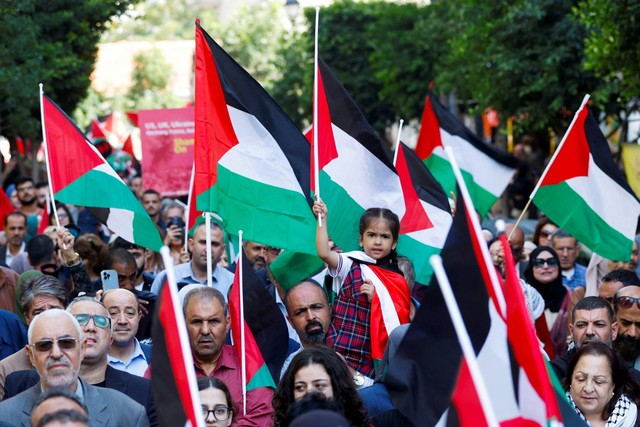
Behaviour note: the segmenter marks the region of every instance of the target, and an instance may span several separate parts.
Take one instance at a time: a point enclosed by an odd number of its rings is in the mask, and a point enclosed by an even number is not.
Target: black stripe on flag
[[[405,144],[401,142],[408,169],[411,176],[411,180],[418,196],[422,200],[447,212],[451,211],[448,198],[439,182],[435,179],[422,160],[418,157],[416,153]]]

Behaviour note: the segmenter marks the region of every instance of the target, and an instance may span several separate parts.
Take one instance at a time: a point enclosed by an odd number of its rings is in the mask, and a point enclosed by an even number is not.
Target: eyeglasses
[[[541,230],[540,233],[540,235],[547,237],[551,236],[554,233],[551,231],[545,230]]]
[[[632,307],[634,302],[635,302],[638,308],[640,309],[640,298],[636,298],[628,296],[619,296],[614,299],[614,301],[615,305],[625,309],[630,308]]]
[[[542,259],[544,258],[534,258],[532,262],[534,267],[542,267],[546,264],[549,267],[554,267],[558,266],[558,261],[554,258]]]
[[[94,325],[97,327],[104,329],[109,328],[111,324],[111,318],[101,315],[76,314],[74,316],[78,322],[80,326],[85,326],[88,324],[89,320],[93,319]]]
[[[71,350],[75,348],[78,342],[77,338],[69,337],[64,337],[56,340],[48,339],[42,340],[30,345],[38,352],[48,352],[52,350],[54,343],[57,343],[60,350]]]
[[[215,409],[209,409],[203,405],[202,408],[202,413],[205,420],[206,420],[211,412],[213,415],[215,420],[219,421],[223,421],[227,420],[232,413],[231,409],[229,407],[222,405],[218,405],[213,408]]]

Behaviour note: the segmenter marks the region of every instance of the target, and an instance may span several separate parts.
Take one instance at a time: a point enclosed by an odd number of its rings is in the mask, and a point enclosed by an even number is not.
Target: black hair
[[[221,380],[215,377],[201,377],[197,379],[198,391],[205,390],[209,388],[213,388],[221,391],[224,393],[227,403],[227,405],[231,410],[233,414],[238,414],[238,408],[233,400],[230,392],[226,384]]]
[[[374,221],[380,219],[385,219],[392,235],[393,242],[397,242],[399,237],[400,225],[400,221],[397,215],[387,208],[369,208],[361,215],[359,223],[359,233],[361,237],[369,225]],[[395,249],[390,250],[390,256],[394,259],[397,255]]]
[[[17,178],[15,182],[16,189],[16,191],[18,186],[27,182],[32,182],[30,183],[34,184],[34,180],[31,177],[27,176],[24,176]]]
[[[160,197],[160,193],[157,191],[153,189],[148,189],[144,191],[142,195],[144,195],[142,196],[150,194],[157,195],[159,197]]]
[[[109,251],[111,257],[111,261],[112,265],[114,264],[133,265],[137,271],[137,266],[135,258],[127,249],[121,248],[114,248]]]
[[[60,423],[62,422],[67,423],[71,422],[78,423],[84,423],[84,425],[89,426],[89,418],[85,415],[76,410],[66,409],[60,409],[60,410],[44,415],[39,421],[36,425],[36,427],[45,427],[52,423]]]
[[[612,308],[610,304],[604,299],[598,296],[589,296],[584,298],[577,302],[572,311],[572,322],[575,322],[575,315],[576,311],[581,310],[589,311],[601,309],[606,309],[610,323],[612,324],[614,320],[614,313]]]
[[[26,249],[30,263],[35,268],[52,261],[55,246],[53,241],[49,236],[42,234],[32,237],[26,245]]]
[[[623,284],[623,287],[632,286],[640,286],[640,279],[637,274],[633,271],[625,269],[616,269],[611,271],[602,278],[600,282],[619,282]]]
[[[114,241],[109,244],[111,250],[112,250],[116,248],[123,248],[128,250],[131,249],[142,249],[144,250],[145,248],[141,246],[134,243],[129,242],[121,237],[119,235]]]
[[[316,364],[321,365],[326,371],[331,381],[334,400],[343,414],[350,422],[353,427],[365,427],[369,425],[369,420],[364,406],[356,390],[351,374],[347,365],[336,352],[324,346],[314,346],[303,350],[294,357],[279,383],[276,389],[272,403],[274,410],[274,418],[275,426],[281,426],[285,418],[288,408],[294,403],[294,386],[296,373],[304,367]]]
[[[342,412],[339,406],[333,399],[329,399],[324,396],[324,394],[316,392],[310,392],[292,404],[287,408],[285,416],[281,423],[281,427],[288,427],[293,420],[302,415],[310,411],[319,410],[327,410],[342,415]]]
[[[19,211],[15,211],[7,214],[4,219],[4,226],[7,227],[8,225],[8,221],[10,217],[19,217],[23,219],[25,224],[25,228],[26,228],[27,220],[27,216],[23,213]]]

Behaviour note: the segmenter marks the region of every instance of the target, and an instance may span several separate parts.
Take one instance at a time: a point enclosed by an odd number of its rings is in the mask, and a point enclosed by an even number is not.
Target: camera
[[[171,227],[171,226],[175,225],[181,228],[183,228],[185,227],[185,223],[181,217],[177,216],[173,216],[168,219],[168,222],[167,227]]]

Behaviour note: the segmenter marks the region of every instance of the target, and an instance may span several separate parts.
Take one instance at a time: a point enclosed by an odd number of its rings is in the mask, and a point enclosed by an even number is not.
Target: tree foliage
[[[45,1],[31,0],[2,0],[0,8],[0,25],[3,29],[0,35],[0,133],[10,138],[21,136],[39,140],[41,135],[38,89],[38,83],[43,83],[45,93],[69,113],[86,95],[96,55],[98,42],[107,22],[113,17],[122,14],[135,0],[49,0]]]

